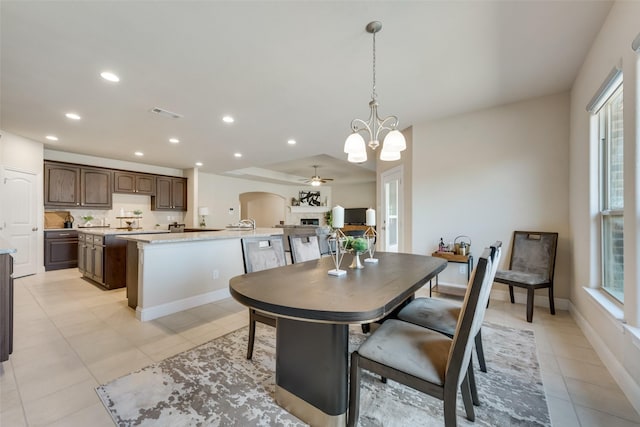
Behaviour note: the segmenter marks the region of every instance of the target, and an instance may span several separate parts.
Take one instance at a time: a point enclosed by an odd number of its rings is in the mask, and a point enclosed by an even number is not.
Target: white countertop
[[[119,239],[151,244],[168,243],[174,243],[194,241],[219,240],[224,239],[237,239],[245,237],[266,237],[272,235],[279,235],[283,234],[283,230],[279,228],[258,228],[254,230],[229,230],[227,229],[218,231],[198,232],[173,233],[157,234],[143,234],[131,232],[118,236]]]

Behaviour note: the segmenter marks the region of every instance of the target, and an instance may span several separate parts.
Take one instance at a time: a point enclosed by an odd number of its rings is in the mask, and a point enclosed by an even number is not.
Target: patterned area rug
[[[122,426],[299,426],[306,425],[274,402],[275,378],[275,329],[258,324],[253,362],[245,359],[247,332],[246,327],[187,351],[98,387],[97,392],[116,424]],[[460,395],[458,397],[458,426],[551,426],[536,355],[535,339],[532,331],[518,330],[494,324],[484,324],[483,337],[489,373],[476,373],[478,389],[482,404],[476,410],[476,423],[469,422],[465,417]],[[442,402],[392,381],[385,385],[367,371],[363,371],[359,426],[386,426],[443,425]],[[355,349],[366,337],[354,326],[350,335],[350,348]]]

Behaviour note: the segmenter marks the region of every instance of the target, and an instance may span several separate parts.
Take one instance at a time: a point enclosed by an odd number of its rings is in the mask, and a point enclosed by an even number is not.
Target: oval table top
[[[388,314],[446,267],[447,261],[437,257],[400,253],[376,252],[374,256],[380,260],[377,264],[366,264],[363,269],[347,269],[347,274],[340,277],[329,275],[328,271],[335,268],[332,257],[324,257],[320,259],[237,276],[232,278],[229,285],[231,295],[238,301],[246,306],[278,316],[315,322],[359,324],[379,320]],[[348,265],[353,255],[347,254],[341,265]]]

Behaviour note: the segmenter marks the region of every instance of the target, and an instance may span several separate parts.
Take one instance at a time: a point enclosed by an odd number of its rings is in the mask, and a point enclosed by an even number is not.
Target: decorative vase
[[[364,267],[360,260],[360,255],[363,253],[361,252],[354,252],[354,255],[353,260],[350,266],[348,267],[351,269],[360,269],[364,268]]]

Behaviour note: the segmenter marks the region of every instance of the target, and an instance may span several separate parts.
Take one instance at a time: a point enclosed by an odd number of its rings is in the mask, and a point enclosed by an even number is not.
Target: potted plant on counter
[[[92,226],[91,221],[95,218],[90,214],[80,217],[83,219],[84,223],[84,227],[90,227]]]

